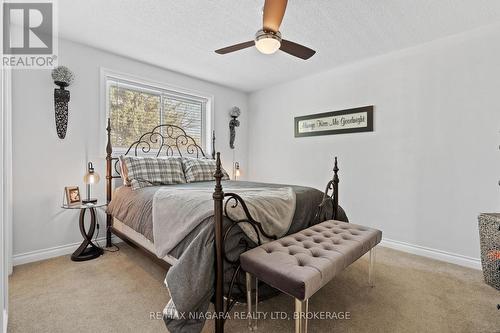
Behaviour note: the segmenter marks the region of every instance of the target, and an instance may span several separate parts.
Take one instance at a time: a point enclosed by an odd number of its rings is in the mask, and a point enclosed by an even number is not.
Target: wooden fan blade
[[[281,50],[289,54],[300,58],[306,60],[312,57],[316,52],[316,51],[302,45],[286,40],[282,40],[280,50]]]
[[[215,51],[216,53],[221,54],[225,54],[233,52],[250,47],[255,45],[255,43],[252,39],[252,41],[249,41],[237,44],[227,47],[216,50]]]
[[[278,32],[285,13],[286,8],[287,4],[287,0],[265,0],[265,3],[263,13],[263,30],[268,31]]]

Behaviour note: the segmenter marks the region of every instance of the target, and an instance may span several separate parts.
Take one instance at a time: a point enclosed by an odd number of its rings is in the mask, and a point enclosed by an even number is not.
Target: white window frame
[[[110,81],[118,82],[125,87],[128,85],[132,88],[139,88],[145,92],[150,92],[161,96],[160,103],[163,103],[163,98],[165,95],[175,97],[182,99],[200,102],[205,106],[202,110],[202,122],[201,145],[207,158],[212,154],[212,132],[214,128],[214,97],[210,94],[155,81],[105,68],[101,68],[100,71],[101,82],[100,86],[101,96],[101,114],[103,118],[100,123],[104,125],[100,133],[103,133],[103,143],[102,147],[105,147],[106,137],[106,133],[105,128],[107,123],[107,119],[110,115],[109,104],[108,100]],[[113,153],[124,153],[128,147],[126,148],[113,147]]]

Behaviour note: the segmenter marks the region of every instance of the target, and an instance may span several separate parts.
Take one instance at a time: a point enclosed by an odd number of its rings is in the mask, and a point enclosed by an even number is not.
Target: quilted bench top
[[[345,268],[358,259],[379,243],[382,237],[382,231],[350,223],[333,220],[329,220],[313,226],[296,233],[262,245],[243,253],[240,257],[242,268],[267,284],[301,300],[307,299],[331,280]]]

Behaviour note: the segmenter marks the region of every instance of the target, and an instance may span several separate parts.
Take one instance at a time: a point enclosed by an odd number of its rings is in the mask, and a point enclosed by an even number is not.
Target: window
[[[209,99],[149,85],[111,77],[106,75],[106,97],[108,112],[111,122],[112,133],[111,140],[114,150],[125,150],[143,134],[150,131],[156,126],[162,124],[176,125],[182,129],[195,140],[197,144],[205,149],[205,135],[210,132],[207,127],[206,112]],[[152,146],[153,149],[158,147]]]

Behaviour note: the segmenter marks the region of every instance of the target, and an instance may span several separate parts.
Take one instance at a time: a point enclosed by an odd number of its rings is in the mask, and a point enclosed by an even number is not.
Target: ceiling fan
[[[291,41],[283,39],[279,30],[287,5],[287,0],[265,0],[263,11],[263,28],[258,31],[257,32],[254,40],[249,41],[237,44],[216,50],[214,51],[219,54],[226,54],[250,47],[255,45],[255,46],[262,54],[274,54],[278,49],[296,57],[306,60],[313,56],[317,52],[309,48]]]

